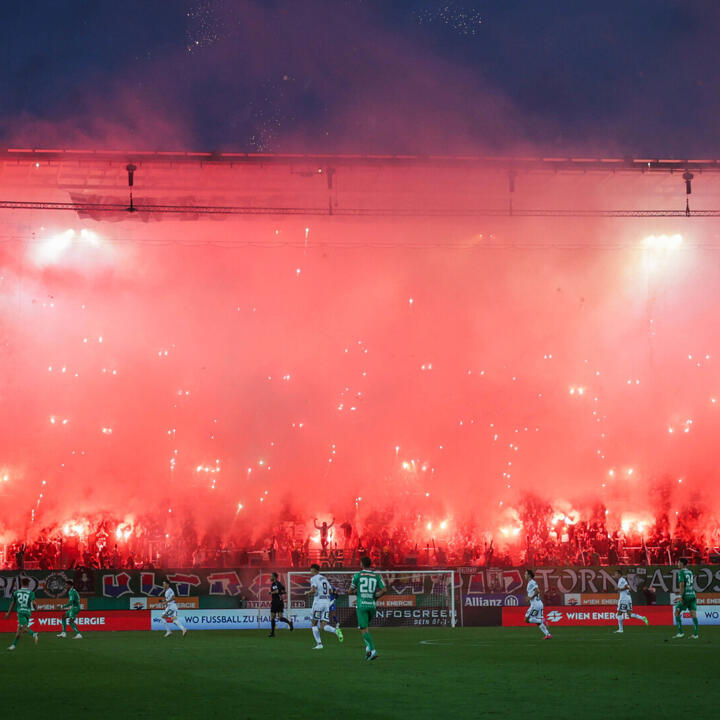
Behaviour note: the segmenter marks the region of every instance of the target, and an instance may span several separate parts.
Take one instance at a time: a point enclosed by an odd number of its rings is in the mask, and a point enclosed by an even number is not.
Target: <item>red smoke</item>
[[[673,516],[691,504],[702,507],[707,528],[718,511],[716,447],[720,410],[719,345],[712,294],[720,279],[714,251],[701,247],[711,230],[698,219],[468,219],[268,217],[221,221],[205,218],[144,223],[129,215],[117,222],[82,220],[70,213],[4,211],[0,296],[3,429],[0,438],[0,536],[31,538],[42,528],[105,512],[119,519],[153,515],[170,536],[191,516],[197,526],[254,541],[281,520],[344,519],[359,527],[370,521],[404,522],[419,539],[462,527],[495,534],[517,527],[521,499],[529,492],[551,502],[556,511],[589,513],[598,502],[608,508],[608,526],[649,521],[661,508]],[[570,178],[561,195],[586,206],[597,202],[600,184]],[[138,196],[163,193],[192,170],[171,167],[155,189],[139,175]],[[440,207],[456,201],[466,179],[456,177],[450,185],[422,186]],[[385,198],[378,171],[370,171],[348,191]],[[658,252],[643,245],[647,235],[684,235],[680,248]],[[525,207],[545,207],[552,192],[540,183],[521,197]],[[401,185],[392,200],[423,212],[412,185]],[[223,194],[223,176],[213,176],[209,193]],[[5,198],[18,191],[4,185]]]

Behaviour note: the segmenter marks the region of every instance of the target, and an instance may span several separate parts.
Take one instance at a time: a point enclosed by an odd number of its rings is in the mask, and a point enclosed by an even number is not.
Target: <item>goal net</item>
[[[456,626],[454,570],[417,571],[375,571],[382,577],[386,587],[386,593],[377,600],[377,611],[373,626]],[[335,602],[337,618],[341,626],[357,627],[356,607],[356,595],[348,594],[355,571],[322,570],[322,575],[328,579],[336,594]],[[297,572],[291,571],[287,577],[287,597],[291,607],[309,607],[312,603],[312,598],[304,594],[310,589],[310,571]]]

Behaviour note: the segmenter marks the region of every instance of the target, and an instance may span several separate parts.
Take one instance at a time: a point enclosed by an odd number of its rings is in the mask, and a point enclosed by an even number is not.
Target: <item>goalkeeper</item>
[[[356,610],[359,628],[366,647],[366,661],[372,661],[378,657],[372,638],[369,631],[369,626],[376,614],[376,600],[385,593],[386,588],[381,576],[371,569],[371,559],[364,556],[361,560],[361,570],[354,575],[348,594],[357,594]]]
[[[79,594],[74,585],[73,580],[66,579],[66,586],[69,587],[68,599],[68,603],[61,607],[65,612],[62,619],[62,632],[56,636],[62,638],[67,637],[66,630],[68,622],[76,634],[73,639],[82,639],[82,635],[79,631],[75,621],[81,611],[81,607]]]

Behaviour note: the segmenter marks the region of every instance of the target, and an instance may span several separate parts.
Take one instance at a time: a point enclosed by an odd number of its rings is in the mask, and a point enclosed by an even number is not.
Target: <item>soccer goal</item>
[[[383,578],[387,592],[377,601],[377,611],[373,626],[456,626],[455,596],[455,570],[413,571],[375,571]],[[336,592],[337,616],[341,626],[357,626],[355,608],[357,596],[347,594],[356,570],[321,570]],[[310,607],[312,599],[304,594],[310,589],[310,571],[290,571],[287,576],[287,597],[291,607]]]

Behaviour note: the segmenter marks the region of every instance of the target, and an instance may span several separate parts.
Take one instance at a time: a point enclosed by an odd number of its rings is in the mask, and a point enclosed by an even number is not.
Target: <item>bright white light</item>
[[[97,248],[100,244],[100,236],[95,232],[89,229],[83,228],[80,232],[80,237],[87,242],[93,246]]]
[[[682,245],[683,239],[682,235],[678,234],[672,235],[652,235],[648,236],[644,239],[643,243],[646,248],[661,252],[673,251],[677,249]]]
[[[35,251],[35,258],[38,263],[43,264],[50,264],[58,261],[60,257],[72,244],[75,233],[74,229],[69,229],[61,233],[51,236],[39,244]]]

